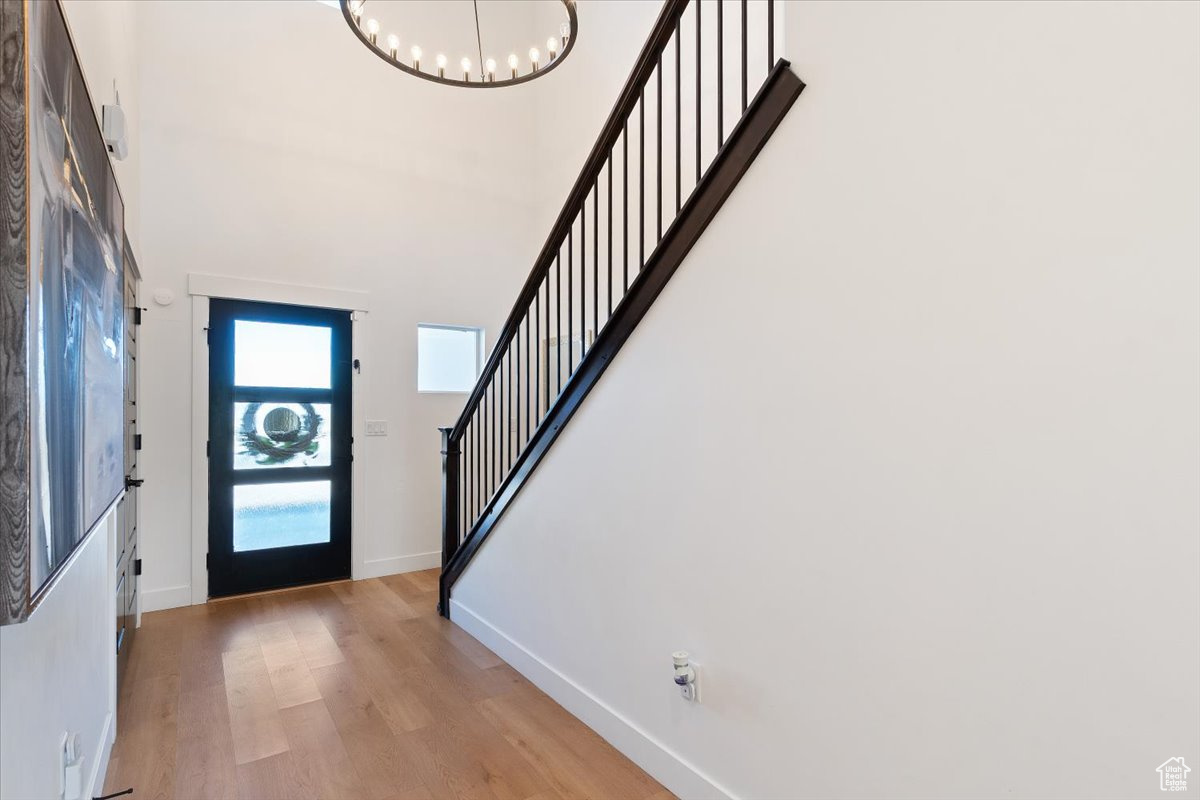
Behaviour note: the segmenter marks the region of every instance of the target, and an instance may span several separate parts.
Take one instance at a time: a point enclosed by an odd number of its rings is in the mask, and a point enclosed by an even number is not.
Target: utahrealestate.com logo
[[[1160,787],[1161,791],[1181,792],[1187,790],[1187,775],[1191,770],[1185,763],[1183,757],[1175,757],[1168,760],[1157,768],[1160,779]]]

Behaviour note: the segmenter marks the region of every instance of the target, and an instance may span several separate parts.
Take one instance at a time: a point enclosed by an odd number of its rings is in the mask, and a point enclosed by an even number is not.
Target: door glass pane
[[[233,465],[235,469],[249,469],[291,467],[326,467],[331,465],[331,447],[329,437],[329,427],[331,423],[331,404],[260,402],[235,402],[233,412],[234,448]]]
[[[330,481],[312,481],[268,484],[234,485],[233,490],[233,550],[237,552],[330,542]]]
[[[235,361],[234,366],[234,384],[240,386],[290,387],[305,388],[331,388],[331,329],[327,327],[241,320],[234,320]]]

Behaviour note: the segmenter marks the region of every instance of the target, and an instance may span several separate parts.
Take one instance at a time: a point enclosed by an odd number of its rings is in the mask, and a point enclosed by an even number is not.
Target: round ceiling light
[[[457,70],[448,69],[446,56],[439,52],[432,66],[422,63],[423,50],[418,43],[404,43],[399,35],[393,32],[382,34],[380,21],[369,15],[371,0],[339,0],[345,20],[360,41],[377,56],[399,70],[423,79],[447,85],[477,88],[495,88],[523,83],[542,76],[559,65],[572,50],[578,29],[575,0],[559,0],[565,8],[567,19],[559,25],[558,31],[544,42],[546,50],[544,55],[537,45],[529,48],[526,62],[515,52],[508,54],[505,62],[508,68],[498,73],[496,58],[484,56],[484,44],[480,29],[478,0],[473,0],[475,31],[474,40],[478,61],[473,63],[469,56],[462,57]]]

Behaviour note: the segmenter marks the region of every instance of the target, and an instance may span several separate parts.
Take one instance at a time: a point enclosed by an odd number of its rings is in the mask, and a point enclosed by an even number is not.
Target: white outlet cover
[[[386,436],[388,432],[387,426],[388,424],[386,420],[366,420],[366,436]]]

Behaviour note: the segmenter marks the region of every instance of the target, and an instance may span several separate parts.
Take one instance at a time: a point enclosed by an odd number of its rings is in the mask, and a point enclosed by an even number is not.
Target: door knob
[[[144,483],[144,479],[137,479],[127,476],[125,478],[125,485],[126,489],[133,488],[141,487]]]

